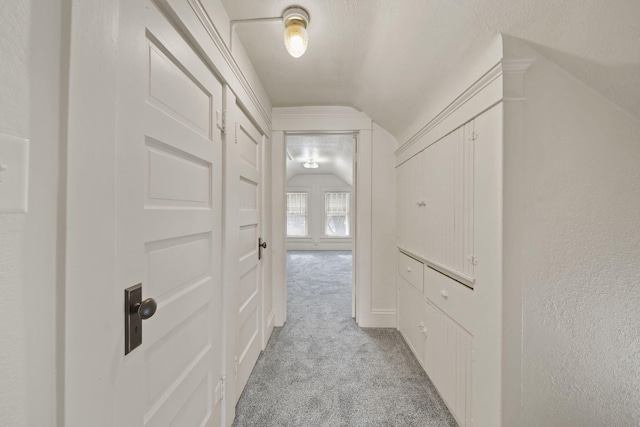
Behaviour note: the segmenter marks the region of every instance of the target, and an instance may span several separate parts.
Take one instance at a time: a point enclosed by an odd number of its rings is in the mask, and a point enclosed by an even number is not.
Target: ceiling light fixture
[[[235,25],[244,23],[261,22],[274,22],[276,21],[284,23],[284,43],[287,51],[293,58],[298,58],[304,54],[307,48],[308,42],[308,38],[307,27],[310,21],[309,13],[303,8],[297,6],[293,6],[286,9],[281,17],[243,19],[230,21],[229,49],[232,53],[233,39],[233,32]]]
[[[318,163],[314,162],[313,158],[308,161],[310,162],[306,162],[302,164],[303,167],[309,169],[314,169],[319,167]]]
[[[309,21],[309,15],[304,9],[297,7],[290,7],[283,12],[283,19],[285,28],[284,33],[284,40],[285,46],[290,55],[295,58],[298,58],[304,54],[307,48],[308,40],[307,26]]]

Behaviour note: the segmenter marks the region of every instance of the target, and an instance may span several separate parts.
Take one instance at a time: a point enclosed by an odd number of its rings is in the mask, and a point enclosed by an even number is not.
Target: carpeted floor
[[[360,329],[351,317],[351,251],[289,251],[287,257],[288,291],[288,317],[285,326],[275,330],[264,353],[260,357],[238,403],[234,426],[346,426],[350,427],[365,426],[457,426],[454,420],[398,331],[394,329]]]

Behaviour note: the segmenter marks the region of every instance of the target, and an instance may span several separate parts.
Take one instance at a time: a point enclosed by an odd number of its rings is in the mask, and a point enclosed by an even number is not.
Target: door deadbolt
[[[141,345],[142,341],[142,321],[150,318],[157,312],[157,302],[152,298],[148,298],[142,301],[142,284],[139,284],[125,289],[125,355]]]

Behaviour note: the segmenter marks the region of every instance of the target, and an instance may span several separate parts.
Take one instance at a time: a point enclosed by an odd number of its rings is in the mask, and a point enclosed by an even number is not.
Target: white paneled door
[[[238,197],[239,253],[239,280],[235,293],[236,357],[236,400],[239,398],[261,351],[262,305],[262,275],[258,243],[261,236],[261,157],[263,136],[238,106],[234,114],[236,121],[235,131],[236,157],[235,161]]]
[[[116,212],[116,300],[122,306],[122,289],[140,282],[144,299],[153,298],[157,303],[157,313],[142,323],[142,345],[125,356],[122,350],[122,341],[115,342],[112,358],[116,394],[114,398],[115,424],[120,427],[194,427],[221,425],[222,372],[221,205],[221,134],[215,124],[216,110],[222,111],[222,85],[154,3],[148,1],[143,8],[124,3],[121,12],[119,96],[118,117]]]

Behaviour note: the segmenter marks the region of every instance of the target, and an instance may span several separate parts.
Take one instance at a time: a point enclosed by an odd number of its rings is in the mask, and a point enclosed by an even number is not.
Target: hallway
[[[287,256],[288,300],[288,319],[284,327],[275,330],[264,353],[260,357],[238,403],[234,426],[456,426],[455,422],[424,372],[396,329],[360,329],[350,315],[351,291],[351,251],[288,251]]]

